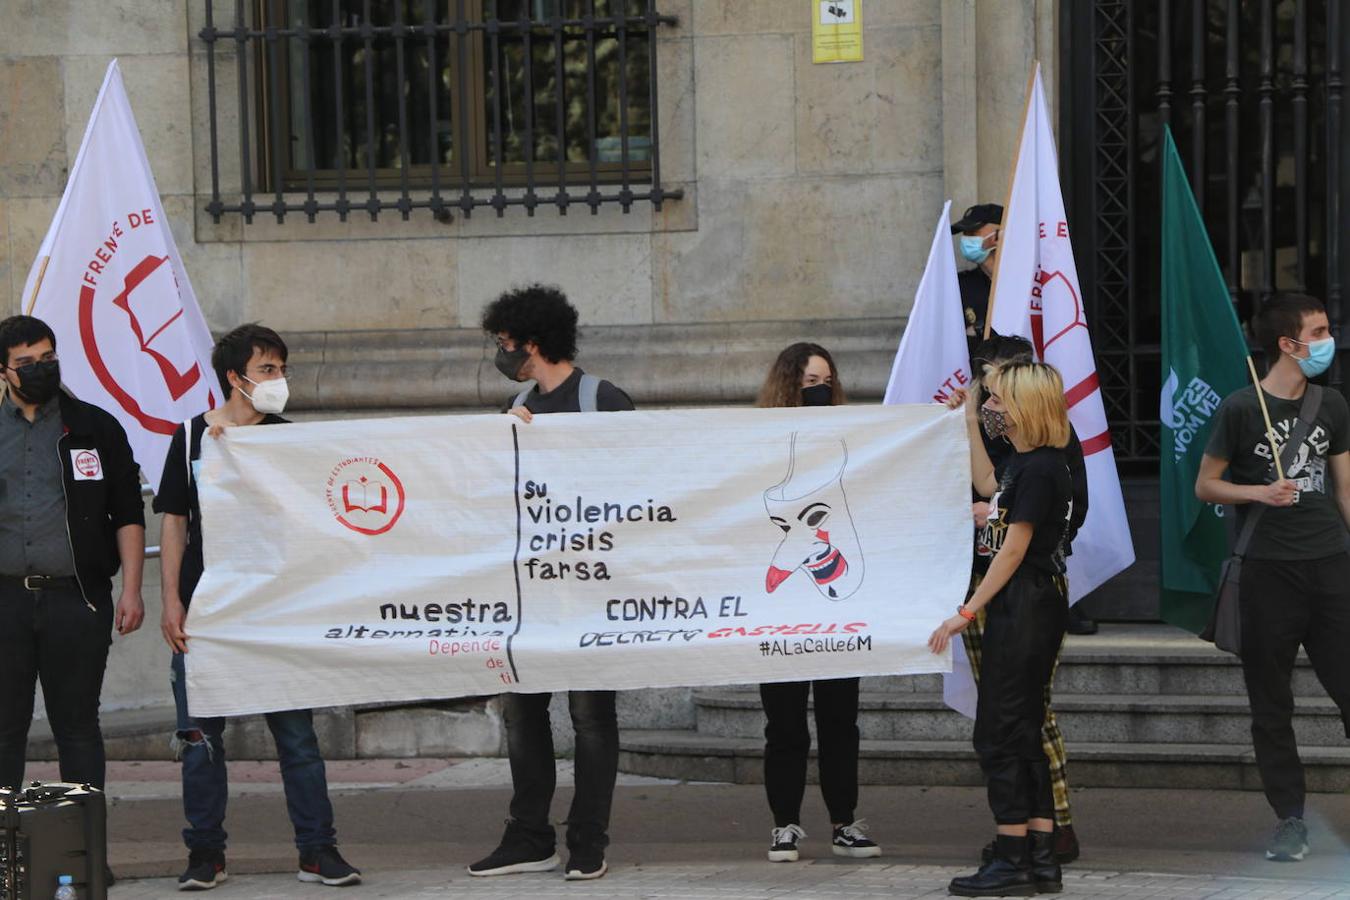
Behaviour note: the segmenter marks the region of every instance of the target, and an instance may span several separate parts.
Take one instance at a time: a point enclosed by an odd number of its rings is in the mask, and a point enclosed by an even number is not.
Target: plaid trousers
[[[1045,691],[1045,718],[1042,729],[1043,748],[1048,761],[1054,799],[1056,824],[1061,827],[1072,825],[1067,776],[1067,756],[1063,736],[1059,728],[1051,703],[1051,686],[1047,685]],[[981,608],[975,621],[971,622],[963,632],[962,636],[975,681],[979,683],[981,668],[982,636],[986,617],[985,610]],[[968,597],[973,594],[982,579],[981,574],[973,573]],[[1055,669],[1059,665],[1057,655]]]

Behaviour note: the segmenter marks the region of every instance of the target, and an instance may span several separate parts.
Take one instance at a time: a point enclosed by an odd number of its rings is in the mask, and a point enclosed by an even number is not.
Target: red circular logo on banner
[[[374,457],[354,457],[343,460],[331,471],[326,483],[326,499],[332,513],[338,522],[350,530],[367,535],[378,535],[389,531],[403,514],[406,498],[404,488],[399,478],[385,463]]]

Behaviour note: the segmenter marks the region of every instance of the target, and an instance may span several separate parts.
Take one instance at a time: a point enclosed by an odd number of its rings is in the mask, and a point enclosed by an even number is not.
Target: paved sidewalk
[[[948,880],[969,871],[951,867],[825,861],[775,865],[770,863],[629,865],[616,867],[605,878],[591,882],[564,882],[558,873],[480,879],[467,876],[461,868],[441,868],[379,874],[343,898],[421,898],[454,896],[484,900],[512,898],[566,897],[572,900],[643,898],[666,900],[746,900],[753,898],[794,898],[798,900],[899,900],[946,897]],[[1065,897],[1140,900],[1350,900],[1350,885],[1308,881],[1069,870],[1065,877]],[[323,890],[298,883],[292,875],[246,876],[231,879],[213,896],[264,899],[323,895]],[[136,882],[114,888],[115,900],[162,900],[180,896],[170,878]]]
[[[506,760],[337,760],[327,764],[343,854],[366,873],[367,883],[342,897],[401,898],[448,896],[479,898],[651,898],[655,900],[790,898],[913,898],[945,896],[949,879],[972,871],[974,858],[992,828],[982,788],[863,787],[858,814],[867,817],[886,855],[878,860],[840,860],[829,855],[828,820],[817,789],[809,786],[803,808],[803,862],[771,865],[764,859],[771,825],[761,786],[678,782],[622,775],[615,796],[609,876],[595,882],[565,882],[559,873],[470,879],[463,867],[492,849],[500,835],[510,795]],[[1083,861],[1066,869],[1066,895],[1121,900],[1291,900],[1350,897],[1350,795],[1310,794],[1308,816],[1312,854],[1300,865],[1266,863],[1262,852],[1274,820],[1260,792],[1083,789],[1073,793],[1076,825],[1084,846]],[[174,882],[185,861],[178,765],[170,762],[110,762],[109,856],[119,879],[112,900],[178,897]],[[296,858],[276,762],[230,762],[229,879],[212,897],[279,898],[328,896],[329,891],[295,881]],[[559,789],[552,809],[554,821],[565,819],[571,794],[571,762],[558,761]],[[28,768],[28,777],[55,781],[56,765],[38,762]]]

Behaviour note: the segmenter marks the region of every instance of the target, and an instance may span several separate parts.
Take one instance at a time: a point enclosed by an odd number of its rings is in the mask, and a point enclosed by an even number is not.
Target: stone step
[[[1260,790],[1260,784],[1251,744],[1180,743],[1138,744],[1069,741],[1067,749],[1072,787],[1142,787],[1166,789]],[[757,784],[763,781],[763,739],[706,736],[693,731],[623,730],[620,739],[620,770],[627,773],[682,780]],[[859,777],[860,784],[970,786],[984,783],[969,741],[903,740],[863,740],[860,748]],[[1302,748],[1301,752],[1309,791],[1338,793],[1350,792],[1350,746]],[[818,773],[814,764],[808,767],[808,777],[814,784]]]
[[[1053,703],[1065,737],[1088,742],[1240,744],[1250,742],[1250,713],[1245,695],[1208,695],[1073,694],[1057,693]],[[944,705],[940,693],[865,692],[860,695],[858,725],[864,740],[969,740],[972,722]],[[765,719],[758,691],[696,690],[696,731],[711,737],[762,738]],[[1346,730],[1335,704],[1327,697],[1299,697],[1293,722],[1300,746],[1345,746]]]

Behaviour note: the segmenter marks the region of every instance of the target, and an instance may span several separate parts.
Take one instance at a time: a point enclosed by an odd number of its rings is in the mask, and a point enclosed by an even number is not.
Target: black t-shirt
[[[1340,391],[1326,389],[1312,428],[1284,475],[1297,485],[1299,493],[1294,506],[1266,508],[1247,552],[1252,559],[1311,560],[1335,555],[1346,550],[1346,526],[1337,505],[1327,458],[1350,450],[1350,408]],[[1271,451],[1255,387],[1249,386],[1231,393],[1220,405],[1205,454],[1228,462],[1229,480],[1235,484],[1265,484],[1274,481]],[[1288,400],[1265,393],[1267,408],[1277,436],[1286,441],[1296,424],[1303,398]],[[1253,504],[1237,504],[1239,529]]]
[[[1049,574],[1062,574],[1073,507],[1068,460],[1065,450],[1042,446],[1026,453],[1014,453],[1007,461],[999,481],[999,489],[990,501],[989,519],[982,541],[995,554],[1001,549],[1009,526],[1016,523],[1030,523],[1035,530],[1022,564]]]
[[[537,414],[580,411],[579,388],[583,370],[574,367],[572,374],[562,383],[548,393],[540,393],[537,383],[528,394],[523,405],[532,413]],[[625,392],[608,381],[601,379],[597,385],[596,411],[627,411],[636,409],[633,402]],[[514,395],[507,403],[508,409],[514,402]]]
[[[1072,555],[1072,542],[1086,518],[1089,502],[1089,489],[1083,449],[1075,430],[1071,426],[1069,442],[1063,450],[1069,472],[1072,501],[1072,509],[1064,544],[1064,556]],[[1009,462],[1017,455],[1009,442],[1002,439],[992,440],[981,430],[981,436],[994,468],[995,477],[1001,481]],[[994,552],[985,542],[986,529],[975,528],[976,542],[973,567],[976,572],[982,575],[987,572]]]
[[[188,541],[181,564],[179,580],[179,593],[183,606],[187,607],[204,570],[200,516],[196,479],[196,461],[200,460],[202,439],[206,430],[205,413],[192,418],[191,454],[190,458],[193,463],[193,477],[189,479],[184,452],[185,430],[180,425],[171,440],[159,488],[153,502],[154,512],[188,517]],[[287,419],[271,414],[264,416],[260,424],[267,425],[288,423]]]

